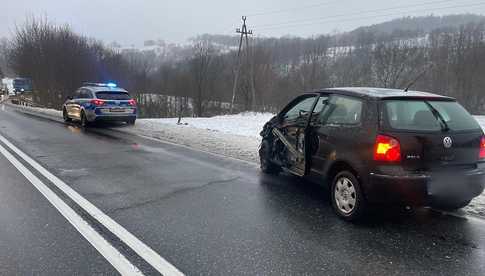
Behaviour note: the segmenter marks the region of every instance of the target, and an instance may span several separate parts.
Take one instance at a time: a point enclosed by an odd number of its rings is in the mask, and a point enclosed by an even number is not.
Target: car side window
[[[80,97],[81,90],[77,90],[77,92],[76,90],[73,96],[73,99],[79,99]]]
[[[88,90],[84,89],[82,89],[79,94],[79,97],[82,99],[87,99],[91,98],[91,94]]]
[[[282,117],[286,120],[294,120],[301,116],[302,115],[308,115],[315,101],[316,96],[311,96],[303,99],[288,110]]]
[[[327,106],[328,102],[328,96],[320,96],[315,107],[313,111],[313,114],[318,117],[325,108]]]
[[[325,113],[325,111],[328,106],[328,101],[329,97],[325,95],[326,96],[320,96],[318,100],[312,113],[312,115],[311,122],[320,124],[322,122],[321,119],[323,113]]]
[[[363,104],[361,100],[354,98],[342,96],[332,96],[328,102],[328,112],[324,112],[322,120],[328,125],[356,125],[361,122],[362,108]]]

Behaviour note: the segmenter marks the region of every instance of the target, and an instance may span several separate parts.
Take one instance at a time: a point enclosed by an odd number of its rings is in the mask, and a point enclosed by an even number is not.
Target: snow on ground
[[[275,114],[265,113],[243,113],[236,115],[219,116],[208,118],[182,118],[182,125],[177,125],[178,118],[156,119],[139,119],[134,127],[130,128],[124,128],[123,131],[136,134],[140,134],[196,148],[202,150],[216,153],[248,161],[258,163],[259,159],[257,154],[261,138],[259,134],[263,126]]]
[[[182,127],[191,128],[204,129],[212,131],[217,131],[223,133],[243,136],[248,137],[260,137],[259,134],[262,129],[264,124],[271,119],[275,115],[271,113],[261,113],[247,112],[242,114],[232,115],[218,116],[207,118],[182,118]],[[168,118],[166,119],[143,119],[144,122],[149,122],[154,125],[159,124],[164,124],[177,125],[178,118]]]
[[[157,119],[138,119],[134,127],[125,127],[117,128],[117,130],[129,133],[147,136],[170,142],[187,146],[197,149],[232,157],[259,164],[258,149],[261,139],[259,134],[264,124],[275,114],[267,113],[243,113],[236,115],[219,116],[208,118],[182,118],[182,125],[177,125],[177,118]],[[463,209],[464,212],[485,218],[485,193],[472,201],[470,205]],[[28,111],[40,113],[59,118],[62,118],[62,113],[56,110],[48,109],[25,107],[20,107]],[[476,119],[485,131],[485,116],[475,116]]]
[[[31,112],[39,113],[55,117],[61,117],[62,119],[62,111],[57,110],[53,109],[44,108],[36,107],[25,106],[15,105],[12,104],[11,106]]]

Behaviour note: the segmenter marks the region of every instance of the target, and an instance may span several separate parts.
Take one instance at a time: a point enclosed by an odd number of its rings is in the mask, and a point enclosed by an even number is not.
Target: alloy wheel
[[[347,214],[351,213],[354,209],[356,205],[357,199],[357,194],[354,185],[350,179],[342,175],[336,182],[334,190],[334,196],[335,202],[337,207],[342,213]]]

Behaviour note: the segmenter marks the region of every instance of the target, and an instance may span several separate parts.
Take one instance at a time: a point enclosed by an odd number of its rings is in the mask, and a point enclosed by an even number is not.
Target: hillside
[[[471,23],[485,22],[485,16],[472,14],[456,14],[458,15],[437,16],[429,15],[431,16],[411,17],[405,17],[369,26],[361,27],[349,32],[351,34],[357,34],[362,31],[388,34],[392,34],[398,32],[415,32],[419,34],[425,34],[437,29],[448,28],[452,28]]]
[[[372,25],[360,27],[354,30],[334,35],[317,34],[313,37],[323,36],[327,36],[333,41],[337,41],[337,46],[344,46],[357,44],[363,36],[373,40],[398,39],[403,39],[419,37],[438,29],[455,29],[463,25],[474,23],[485,22],[485,16],[474,14],[454,14],[456,15],[436,16],[432,15],[428,16],[404,17]],[[203,34],[191,39],[192,41],[202,40],[206,40],[219,45],[223,45],[227,47],[232,47],[237,46],[238,36],[213,34]],[[288,37],[277,38],[269,37],[259,39],[264,43],[277,41],[281,43],[305,40],[305,38],[295,37],[288,36]]]

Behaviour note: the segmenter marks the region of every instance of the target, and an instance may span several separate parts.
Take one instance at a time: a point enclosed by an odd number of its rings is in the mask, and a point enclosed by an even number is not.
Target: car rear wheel
[[[263,173],[270,174],[277,174],[281,171],[281,167],[273,163],[270,159],[270,150],[271,150],[269,142],[267,140],[263,140],[259,151],[260,159],[260,167]]]
[[[342,171],[335,176],[332,183],[331,196],[333,208],[340,217],[349,221],[354,221],[363,218],[365,214],[367,205],[360,186],[360,183],[353,173],[349,171]]]
[[[64,122],[71,122],[72,120],[68,115],[66,109],[63,109],[63,118]]]
[[[83,127],[87,127],[89,126],[89,122],[86,117],[84,111],[82,111],[81,114],[81,126]]]
[[[125,122],[129,125],[134,125],[136,120],[132,119]]]

